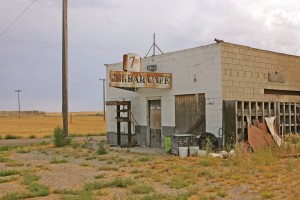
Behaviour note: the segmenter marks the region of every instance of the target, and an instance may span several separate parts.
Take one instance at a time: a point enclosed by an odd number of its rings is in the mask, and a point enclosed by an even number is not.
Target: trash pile
[[[243,143],[243,152],[254,152],[262,150],[269,148],[274,149],[281,149],[286,150],[287,154],[281,155],[283,157],[300,157],[300,134],[287,134],[281,137],[279,136],[278,131],[274,124],[276,117],[266,117],[264,122],[259,122],[259,120],[252,120],[252,123],[249,117],[247,117],[248,129],[248,140]],[[179,157],[184,158],[190,156],[208,157],[225,159],[235,157],[236,153],[234,149],[233,149],[228,152],[223,150],[218,153],[208,153],[208,151],[199,149],[199,146],[191,146],[187,147],[179,147]]]
[[[290,134],[280,137],[278,133],[278,131],[274,125],[275,119],[277,117],[266,117],[265,120],[266,123],[260,123],[256,121],[252,124],[248,119],[248,141],[254,152],[255,151],[265,149],[268,147],[278,147],[286,150],[290,150],[293,154],[296,150],[300,150],[300,136],[297,134]]]

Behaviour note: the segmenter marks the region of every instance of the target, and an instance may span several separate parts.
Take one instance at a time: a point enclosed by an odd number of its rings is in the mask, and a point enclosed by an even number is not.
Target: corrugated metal
[[[199,126],[194,129],[191,133],[191,134],[198,135],[205,132],[205,94],[193,94],[189,95],[179,95],[175,97],[175,132],[181,134],[185,133],[202,117],[204,118],[199,125]]]

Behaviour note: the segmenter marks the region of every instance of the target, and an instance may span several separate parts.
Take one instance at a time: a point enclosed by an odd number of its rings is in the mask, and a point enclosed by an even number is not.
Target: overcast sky
[[[215,38],[220,38],[227,42],[240,44],[263,49],[290,54],[294,54],[300,44],[300,0],[295,0],[68,0],[69,41],[69,111],[97,111],[102,110],[102,82],[98,79],[105,77],[105,69],[104,64],[121,61],[123,54],[133,52],[145,56],[152,43],[152,34],[156,32],[156,42],[162,51],[170,52],[213,43]],[[21,110],[61,111],[61,69],[62,4],[62,0],[37,0],[0,38],[0,110],[18,110],[16,88],[21,90]],[[34,0],[0,0],[0,33],[4,31],[30,4]],[[299,50],[296,55],[300,55]]]

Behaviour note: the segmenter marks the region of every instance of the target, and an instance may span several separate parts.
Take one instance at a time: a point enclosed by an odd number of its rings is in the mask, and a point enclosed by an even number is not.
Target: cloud
[[[122,1],[112,0],[68,0],[69,38],[69,93],[70,109],[76,111],[102,108],[102,85],[98,79],[104,77],[105,71],[104,64],[117,62],[121,60],[124,53],[133,52],[145,55],[152,44],[152,34],[156,32],[156,42],[162,51],[167,52],[213,43],[214,38],[219,38],[229,42],[285,53],[293,54],[300,43],[298,29],[300,17],[300,5],[297,0],[228,0],[224,1],[216,0],[143,0],[126,0]],[[0,39],[0,110],[6,110],[15,109],[15,89],[22,89],[22,95],[24,99],[24,109],[39,109],[49,111],[61,111],[61,47],[62,0],[38,0],[33,5]],[[32,1],[28,0],[11,0],[7,1],[0,1],[0,32],[6,28]]]

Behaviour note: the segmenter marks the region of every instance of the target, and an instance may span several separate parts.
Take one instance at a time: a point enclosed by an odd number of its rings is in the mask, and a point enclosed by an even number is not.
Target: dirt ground
[[[279,159],[270,152],[250,155],[242,154],[233,159],[222,160],[209,158],[191,157],[183,159],[173,155],[162,154],[150,150],[140,153],[137,148],[129,149],[111,148],[107,149],[107,154],[99,155],[99,149],[89,149],[82,146],[80,142],[73,142],[70,147],[56,148],[46,142],[34,145],[13,147],[6,145],[0,147],[0,199],[7,199],[59,199],[169,199],[250,199],[297,199],[300,195],[300,158]]]

